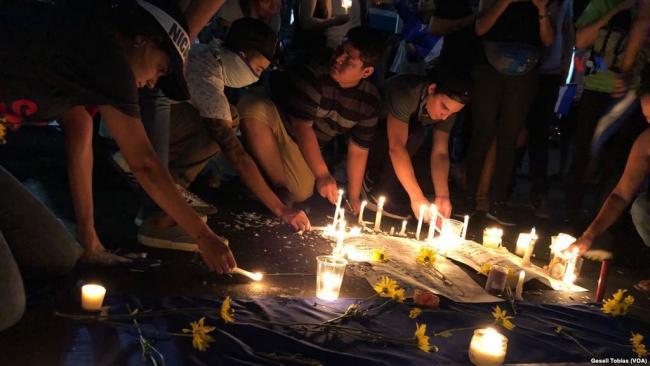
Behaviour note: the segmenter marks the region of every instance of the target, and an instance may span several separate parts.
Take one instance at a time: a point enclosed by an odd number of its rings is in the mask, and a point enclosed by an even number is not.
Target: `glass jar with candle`
[[[469,355],[469,359],[474,365],[481,366],[498,366],[503,364],[506,356],[507,350],[508,339],[493,328],[476,329],[470,342]]]
[[[347,264],[347,260],[339,257],[331,256],[317,256],[317,281],[316,296],[321,299],[330,301],[338,299],[341,286]]]
[[[485,228],[483,234],[483,246],[491,248],[496,249],[500,247],[502,242],[503,230],[498,228]]]
[[[499,265],[492,265],[489,272],[485,287],[485,290],[489,293],[493,295],[497,295],[501,294],[504,290],[507,282],[509,272],[507,268]]]

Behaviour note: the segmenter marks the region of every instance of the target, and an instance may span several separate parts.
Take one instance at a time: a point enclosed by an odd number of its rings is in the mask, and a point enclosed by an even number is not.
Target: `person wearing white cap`
[[[178,9],[168,4],[139,0],[133,5],[121,4],[93,14],[42,4],[19,4],[14,8],[0,7],[0,125],[14,129],[23,124],[61,119],[81,119],[89,117],[85,106],[97,106],[111,133],[144,190],[197,242],[200,252],[210,269],[220,273],[229,272],[237,266],[226,240],[218,236],[200,219],[179,194],[168,171],[159,161],[148,140],[141,123],[137,94],[138,87],[155,85],[161,79],[161,86],[170,97],[185,99],[189,97],[182,70],[191,41],[184,20]],[[25,299],[22,276],[52,276],[64,273],[72,268],[80,255],[81,249],[69,236],[58,220],[5,170],[0,168],[0,284],[0,331],[15,324],[24,313]]]

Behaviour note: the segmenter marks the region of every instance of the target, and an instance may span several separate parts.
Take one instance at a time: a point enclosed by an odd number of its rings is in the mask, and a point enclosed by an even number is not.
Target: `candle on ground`
[[[420,241],[420,236],[424,218],[425,215],[426,205],[422,204],[424,205],[421,205],[419,211],[419,215],[417,227],[416,232],[416,240]]]
[[[475,331],[470,343],[469,356],[470,361],[475,365],[480,366],[498,366],[503,364],[507,351],[507,347],[508,339],[493,328],[489,327],[488,328],[475,330]]]
[[[528,235],[529,241],[528,245],[525,249],[524,255],[522,260],[522,264],[524,265],[528,265],[531,263],[531,259],[534,249],[537,237],[535,234],[534,227]]]
[[[338,192],[337,202],[334,216],[333,220],[333,224],[336,228],[337,221],[339,218],[340,210],[344,192],[342,189],[339,189]]]
[[[523,288],[525,277],[525,271],[521,270],[519,276],[518,281],[516,287],[515,295],[517,300],[523,300],[522,293],[523,295]]]
[[[381,223],[381,220],[383,212],[383,207],[385,203],[385,197],[381,196],[379,199],[378,203],[376,216],[375,220],[374,229],[376,231],[381,231],[380,227]]]
[[[407,220],[403,220],[401,230],[399,234],[401,236],[406,236],[406,232]]]
[[[82,286],[81,291],[82,298],[81,299],[81,305],[83,310],[90,311],[97,311],[101,310],[102,305],[106,290],[103,286],[94,284],[89,284]]]
[[[427,237],[427,241],[432,241],[435,232],[438,214],[437,208],[435,204],[431,204],[430,208],[430,212],[431,216],[430,215],[429,229]]]
[[[502,239],[503,230],[496,228],[485,228],[483,234],[483,245],[490,248],[496,248],[500,247]]]
[[[464,218],[462,234],[462,239],[465,240],[466,240],[466,236],[468,228],[469,219],[469,215],[465,215]]]
[[[345,14],[348,14],[349,10],[349,9],[352,5],[352,0],[342,0],[341,3],[341,5],[345,12]]]
[[[569,255],[568,263],[563,277],[563,282],[568,285],[572,285],[576,278],[576,266],[578,255],[578,250],[576,247]]]
[[[365,225],[363,218],[365,208],[368,202],[366,201],[368,200],[363,200],[361,203],[360,208],[358,221],[362,226],[366,226]]]

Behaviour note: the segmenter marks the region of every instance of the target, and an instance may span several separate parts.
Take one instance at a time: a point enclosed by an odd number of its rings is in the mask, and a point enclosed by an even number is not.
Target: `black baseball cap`
[[[138,5],[151,15],[158,23],[161,27],[163,32],[167,37],[164,39],[162,47],[167,53],[170,59],[170,63],[171,69],[169,73],[159,78],[157,85],[167,97],[173,100],[178,101],[188,100],[190,95],[184,75],[184,66],[191,43],[185,18],[177,4],[177,1],[157,0],[136,0]]]
[[[445,94],[450,98],[464,105],[468,104],[471,98],[472,82],[470,78],[464,75],[452,74],[447,74],[439,79],[435,92]]]
[[[263,21],[249,17],[244,17],[233,22],[227,34],[223,45],[234,52],[253,50],[258,52],[268,59],[271,63],[275,62],[278,52],[278,36],[270,26]]]

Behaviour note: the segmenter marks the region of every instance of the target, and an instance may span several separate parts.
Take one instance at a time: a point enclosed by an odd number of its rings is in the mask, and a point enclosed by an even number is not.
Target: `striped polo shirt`
[[[298,65],[284,72],[276,71],[271,79],[271,94],[279,110],[283,116],[283,121],[288,132],[295,138],[288,117],[311,123],[321,148],[338,135],[348,134],[354,143],[363,148],[368,148],[374,136],[375,130],[377,124],[381,97],[377,87],[365,78],[354,88],[341,88],[338,83],[331,78],[329,72],[329,66],[325,63],[311,63]]]

